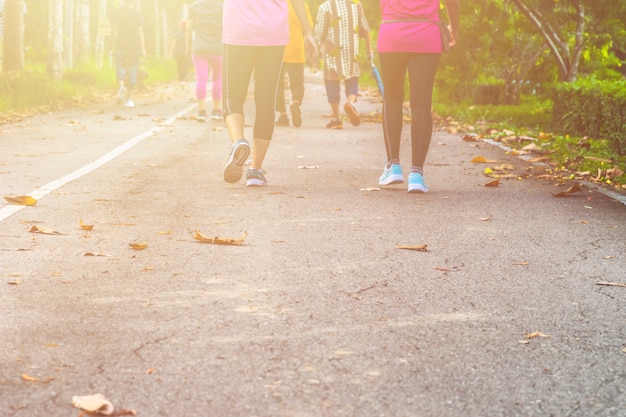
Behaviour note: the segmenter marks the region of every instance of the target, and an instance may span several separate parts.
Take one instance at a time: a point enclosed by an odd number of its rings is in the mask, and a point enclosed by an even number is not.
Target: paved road
[[[319,75],[309,75],[302,128],[277,128],[266,162],[269,186],[258,190],[224,183],[220,173],[231,145],[220,123],[198,123],[192,119],[193,86],[171,87],[137,98],[135,110],[108,103],[32,117],[18,124],[0,126],[0,191],[4,197],[33,193],[39,200],[33,207],[0,206],[0,415],[13,417],[76,416],[72,396],[101,393],[119,409],[132,409],[145,417],[214,416],[242,417],[377,416],[626,416],[626,287],[598,285],[600,281],[626,284],[626,206],[588,187],[566,199],[552,196],[572,186],[535,178],[540,170],[489,144],[463,142],[458,135],[435,132],[426,170],[430,194],[410,195],[402,185],[375,190],[384,159],[380,124],[368,123],[338,131],[326,131],[328,109]],[[502,179],[499,187],[485,187],[484,168],[512,163],[516,179]],[[197,229],[209,237],[246,238],[241,247],[200,243],[191,236]],[[366,95],[358,103],[363,114],[380,111],[380,102]],[[408,168],[409,142],[403,141],[402,163]],[[480,164],[470,162],[477,154],[495,162]],[[397,248],[427,244],[427,252]],[[32,226],[61,234],[31,233]],[[147,243],[144,250],[131,249],[130,243]]]

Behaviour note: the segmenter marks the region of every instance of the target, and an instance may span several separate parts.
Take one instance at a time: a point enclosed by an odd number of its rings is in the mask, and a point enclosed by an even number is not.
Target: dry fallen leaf
[[[397,245],[398,250],[399,249],[410,250],[425,252],[428,252],[427,245],[428,244],[423,244],[419,245]]]
[[[244,242],[246,237],[248,236],[248,232],[244,231],[243,235],[239,238],[219,237],[209,237],[205,235],[198,230],[192,233],[193,238],[198,241],[202,243],[208,243],[226,245],[231,245],[240,246]]]
[[[499,185],[499,179],[495,179],[495,180],[490,181],[486,183],[485,182],[485,187],[498,187]]]
[[[22,205],[31,206],[36,205],[37,201],[35,198],[25,195],[27,196],[19,196],[13,197],[7,196],[3,197],[10,203],[14,205]]]
[[[487,159],[483,156],[476,156],[469,162],[478,163],[486,163],[487,161]]]
[[[362,191],[369,192],[372,191],[378,191],[382,190],[378,187],[366,187],[368,188],[363,188],[359,190]]]
[[[607,286],[626,287],[626,283],[611,282],[605,281],[600,282],[596,283],[596,285]]]
[[[301,169],[318,169],[318,166],[299,166],[296,168]]]
[[[145,249],[148,245],[148,244],[144,242],[139,243],[131,242],[133,243],[129,243],[129,245],[132,249],[137,250],[141,250]]]
[[[21,280],[16,280],[12,281],[7,281],[7,284],[12,285],[19,285],[23,283],[23,281]]]
[[[482,217],[477,220],[484,221],[490,221],[492,219],[492,215],[488,215],[487,217]]]
[[[577,184],[575,184],[566,190],[552,195],[555,197],[566,197],[570,196],[575,193],[582,191],[581,187]]]
[[[462,137],[462,141],[469,142],[478,142],[478,138],[474,135],[471,135],[467,134]]]
[[[547,335],[546,335],[539,331],[538,331],[536,332],[535,332],[528,334],[525,335],[525,338],[530,339],[532,339],[538,337],[547,338],[551,336]]]
[[[94,225],[92,224],[85,224],[82,219],[80,219],[79,224],[80,228],[81,228],[84,230],[89,230],[87,231],[93,230]]]
[[[55,230],[48,228],[38,226],[34,225],[34,227],[33,225],[29,231],[29,232],[34,233],[46,234],[51,235],[61,235],[61,233]]]
[[[101,415],[105,415],[109,416],[113,414],[114,410],[114,405],[101,394],[94,394],[96,395],[80,396],[72,396],[72,405],[76,408],[80,409],[88,413],[97,413]]]
[[[28,375],[28,374],[25,373],[21,375],[22,380],[30,382],[35,382],[39,381],[39,378],[36,378]]]

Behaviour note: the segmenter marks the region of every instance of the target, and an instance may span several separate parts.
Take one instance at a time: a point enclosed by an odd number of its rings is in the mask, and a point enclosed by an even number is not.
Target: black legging
[[[411,113],[412,117],[411,128],[412,166],[423,168],[432,136],[432,94],[435,77],[441,54],[395,53],[379,53],[382,80],[384,85],[383,128],[384,138],[388,161],[399,160],[399,153],[403,120],[404,83],[407,70],[409,75]]]
[[[289,87],[291,94],[292,101],[301,104],[304,96],[304,63],[290,63],[284,62],[279,81],[276,105],[276,110],[282,113],[286,112],[284,80],[284,74],[286,73],[289,78]]]
[[[275,104],[278,84],[284,50],[284,46],[252,46],[224,45],[223,56],[223,61],[225,68],[223,75],[223,103],[224,117],[233,114],[244,114],[244,106],[252,73],[254,70],[255,77],[254,88],[255,114],[253,137],[268,140],[272,138],[274,127]]]

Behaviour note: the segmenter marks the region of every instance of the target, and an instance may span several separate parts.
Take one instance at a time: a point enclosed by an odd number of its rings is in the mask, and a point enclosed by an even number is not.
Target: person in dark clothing
[[[170,57],[176,61],[178,78],[181,82],[186,80],[188,74],[191,67],[190,59],[186,52],[186,37],[187,23],[186,21],[182,21],[172,40],[170,53]]]

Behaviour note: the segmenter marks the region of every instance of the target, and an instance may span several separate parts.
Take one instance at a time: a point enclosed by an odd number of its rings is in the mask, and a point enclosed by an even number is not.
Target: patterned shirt
[[[369,26],[359,0],[326,0],[318,9],[315,32],[323,54],[324,66],[324,78],[337,80],[357,77],[361,74],[357,55],[359,50],[359,35],[369,36]]]

